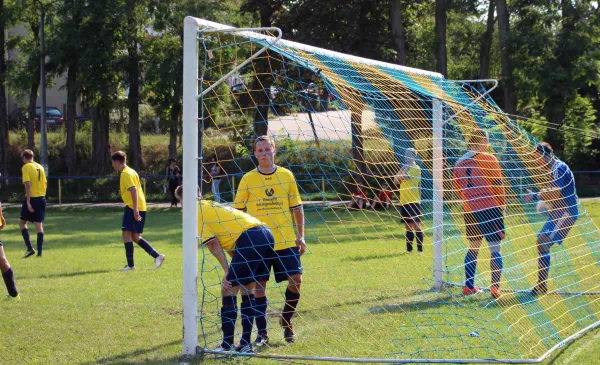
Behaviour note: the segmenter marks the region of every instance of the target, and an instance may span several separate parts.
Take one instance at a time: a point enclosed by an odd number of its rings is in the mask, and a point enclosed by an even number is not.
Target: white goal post
[[[184,21],[183,98],[183,170],[183,192],[186,197],[198,196],[197,188],[201,171],[201,136],[199,132],[199,98],[274,44],[278,43],[308,52],[318,51],[325,54],[330,54],[348,61],[358,61],[366,64],[396,68],[411,73],[442,77],[438,73],[396,65],[325,50],[291,41],[281,40],[281,31],[277,28],[236,28],[193,17],[186,17]],[[200,73],[198,36],[199,32],[250,34],[255,38],[267,40],[268,44],[201,93],[199,92]],[[200,350],[198,346],[198,307],[198,213],[196,204],[185,203],[183,209],[183,355],[196,355]],[[434,200],[433,212],[434,226],[434,267],[433,288],[438,291],[443,285],[443,253],[442,249],[443,235],[443,179],[442,136],[443,124],[442,101],[435,99],[433,104],[434,138],[434,166],[433,170]],[[279,33],[278,37],[272,37],[253,31],[274,31]]]

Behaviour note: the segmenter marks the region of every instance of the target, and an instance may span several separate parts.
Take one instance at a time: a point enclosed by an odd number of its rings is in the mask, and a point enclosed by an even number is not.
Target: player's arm
[[[296,227],[297,232],[296,243],[298,250],[301,255],[306,252],[306,245],[304,236],[305,218],[303,208],[301,204],[300,206],[296,207],[292,210]]]
[[[493,170],[494,178],[492,181],[492,183],[494,194],[500,205],[504,210],[506,207],[506,192],[504,178],[503,178],[501,166],[496,158],[492,156],[494,159]]]
[[[293,175],[288,188],[289,207],[292,207],[292,212],[294,219],[296,227],[297,232],[297,236],[295,242],[298,249],[299,254],[303,254],[307,249],[305,240],[304,235],[305,219],[304,212],[300,195],[297,184]]]
[[[26,198],[26,203],[27,207],[30,212],[34,212],[34,210],[31,205],[30,203],[31,195],[31,176],[28,166],[23,166],[22,171],[22,180],[24,185]]]
[[[2,209],[2,205],[0,201],[0,230],[4,228],[5,225],[6,227],[6,222],[4,217],[3,216]]]
[[[398,173],[394,178],[394,183],[398,185],[404,180],[408,177],[406,175],[407,173],[407,172],[410,167],[408,166],[403,166]]]
[[[247,208],[247,202],[249,198],[249,192],[247,188],[247,184],[245,179],[246,178],[242,177],[237,189],[233,204],[233,207],[238,210],[246,212]]]
[[[138,194],[137,189],[134,185],[127,190],[130,192],[132,199],[133,209],[134,215],[134,219],[139,222],[142,219],[139,213],[138,206]]]
[[[230,289],[232,286],[230,282],[226,280],[227,275],[229,270],[229,266],[227,258],[216,237],[214,237],[203,243],[207,246],[209,250],[217,260],[223,269],[224,271],[224,275],[222,281],[222,289]]]
[[[464,176],[464,172],[462,168],[458,165],[456,165],[453,170],[453,183],[455,190],[455,191],[459,198],[463,201],[465,201],[465,197],[464,197],[462,189],[464,188],[464,180],[463,182]]]

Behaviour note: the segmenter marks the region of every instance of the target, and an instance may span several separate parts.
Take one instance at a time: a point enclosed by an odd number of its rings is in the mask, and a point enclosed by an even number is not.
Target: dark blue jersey
[[[557,159],[552,167],[552,178],[551,185],[555,188],[560,188],[564,202],[572,216],[576,219],[578,218],[578,209],[574,175],[568,166],[563,162]]]

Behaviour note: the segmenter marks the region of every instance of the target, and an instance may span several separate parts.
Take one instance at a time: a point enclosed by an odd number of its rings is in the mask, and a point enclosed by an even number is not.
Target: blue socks
[[[3,272],[2,271],[2,276],[9,294],[11,297],[15,297],[18,295],[18,291],[15,284],[13,272],[12,267],[9,267],[7,271]]]
[[[133,267],[134,265],[134,249],[133,242],[127,242],[123,245],[125,245],[125,249],[126,253],[127,264],[129,267]]]
[[[251,336],[254,322],[255,314],[255,298],[252,294],[250,295],[242,295],[242,299],[240,311],[241,311],[242,335],[240,343],[243,346],[251,343]]]
[[[492,285],[499,285],[502,273],[503,267],[503,263],[502,254],[499,252],[493,252],[491,255],[491,259],[490,266],[492,273],[491,275],[492,279]]]
[[[33,248],[31,243],[30,238],[29,232],[27,228],[25,228],[21,230],[22,236],[26,245],[28,251],[33,251]]]
[[[470,289],[474,289],[474,278],[476,270],[477,262],[477,256],[473,254],[471,250],[469,250],[466,255],[464,260],[466,280],[465,281],[465,286]]]
[[[268,303],[267,296],[263,297],[259,297],[255,298],[255,318],[258,334],[263,335],[267,334],[267,326],[266,315]]]
[[[146,251],[149,255],[156,259],[159,255],[153,248],[149,243],[149,242],[144,239],[140,237],[140,239],[137,243],[140,247]]]
[[[221,317],[223,336],[222,347],[227,350],[231,349],[234,339],[235,326],[237,318],[237,296],[225,296],[222,298]]]
[[[38,253],[37,251],[37,256],[42,256],[43,245],[44,241],[44,234],[43,232],[41,233],[37,233],[37,247]]]
[[[416,236],[417,246],[418,252],[423,252],[423,242],[424,236],[422,231],[418,231],[416,232]]]

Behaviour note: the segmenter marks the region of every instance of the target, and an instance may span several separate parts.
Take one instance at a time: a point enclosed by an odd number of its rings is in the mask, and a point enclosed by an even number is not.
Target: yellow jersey
[[[145,196],[141,186],[139,177],[136,171],[129,167],[130,166],[125,166],[120,175],[120,191],[122,199],[125,205],[132,209],[134,208],[131,193],[129,190],[130,188],[135,187],[137,192],[138,202],[138,211],[147,211]]]
[[[224,251],[230,251],[235,249],[235,244],[240,235],[247,230],[264,224],[259,220],[245,213],[226,205],[212,201],[200,200],[198,207],[198,226],[202,228],[200,236],[203,244],[215,237]]]
[[[39,164],[33,161],[26,164],[22,167],[22,179],[23,183],[29,182],[31,186],[31,198],[40,197],[45,197],[46,194],[47,184],[46,176],[44,168]]]
[[[420,203],[421,199],[420,189],[421,175],[421,170],[419,166],[414,164],[409,167],[400,183],[400,204],[403,205],[413,203]]]
[[[244,175],[239,185],[233,206],[237,209],[244,210],[266,224],[274,235],[274,250],[281,250],[291,247],[295,247],[296,232],[294,226],[294,221],[291,210],[302,205],[297,183],[291,171],[287,169],[277,166],[274,172],[267,174],[260,172],[256,169],[249,172]]]

